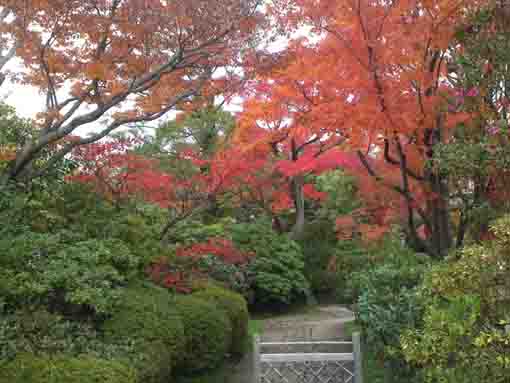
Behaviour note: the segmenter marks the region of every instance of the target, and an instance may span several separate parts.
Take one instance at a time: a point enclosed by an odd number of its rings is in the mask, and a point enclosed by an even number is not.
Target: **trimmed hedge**
[[[239,294],[229,290],[219,287],[220,286],[209,285],[203,290],[201,290],[193,294],[193,296],[204,300],[213,303],[220,309],[225,311],[231,322],[232,326],[232,338],[231,342],[230,353],[235,356],[242,356],[242,355],[246,349],[246,344],[248,340],[248,328],[249,314],[246,300]]]
[[[100,383],[135,383],[138,381],[134,369],[126,365],[116,361],[103,360],[90,357],[83,357],[77,358],[61,356],[52,358],[46,357],[36,357],[32,355],[26,354],[18,357],[12,361],[4,364],[0,364],[0,383]]]
[[[229,351],[231,346],[232,334],[232,325],[225,311],[219,308],[215,304],[193,296],[177,296],[175,299],[175,307],[181,316],[184,328],[186,343],[185,352],[176,372],[182,375],[192,374],[200,371],[212,369],[220,365]]]
[[[173,367],[179,363],[185,346],[185,334],[183,324],[171,296],[167,290],[150,284],[129,287],[123,296],[120,308],[103,326],[106,340],[113,344],[129,341],[134,343],[134,355],[129,355],[130,361],[137,369],[142,382],[164,382],[170,379]]]

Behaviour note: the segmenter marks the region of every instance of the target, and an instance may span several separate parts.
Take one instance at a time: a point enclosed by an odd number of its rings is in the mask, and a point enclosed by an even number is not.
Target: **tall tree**
[[[74,0],[24,1],[22,8],[19,1],[1,0],[0,6],[16,20],[30,16],[30,23],[11,23],[9,28],[3,30],[6,41],[17,41],[22,36],[22,43],[16,50],[16,56],[24,62],[25,70],[13,76],[20,82],[35,86],[46,95],[46,111],[38,117],[38,133],[17,151],[16,158],[2,178],[2,182],[25,176],[32,177],[31,166],[45,148],[63,140],[79,128],[93,125],[99,128],[91,135],[67,142],[56,151],[45,166],[51,166],[75,147],[97,141],[122,125],[155,120],[174,108],[190,108],[198,94],[210,97],[219,92],[228,92],[239,83],[235,68],[239,67],[241,50],[251,45],[261,18],[257,12],[258,0],[181,0],[173,1],[151,0]],[[220,68],[224,78],[215,76]]]
[[[306,194],[317,197],[318,195],[311,184],[305,185],[306,174],[319,171],[327,161],[329,168],[346,160],[337,149],[347,141],[343,131],[335,129],[336,121],[327,122],[325,114],[320,121],[310,113],[314,105],[319,104],[325,95],[315,93],[315,88],[319,73],[308,70],[307,59],[312,58],[302,49],[298,54],[282,55],[272,71],[261,74],[256,80],[252,81],[245,91],[246,99],[244,105],[244,111],[239,118],[239,125],[234,134],[236,142],[248,150],[252,147],[264,145],[266,151],[278,161],[274,168],[288,180],[292,202],[295,212],[295,218],[292,230],[293,236],[298,237],[302,234],[306,222],[305,209]]]
[[[450,211],[450,193],[448,179],[435,168],[428,166],[438,144],[448,142],[456,125],[472,117],[466,112],[448,109],[450,95],[455,89],[450,80],[448,63],[457,50],[463,48],[455,38],[458,27],[468,21],[470,11],[488,5],[490,1],[421,1],[273,0],[270,13],[282,23],[283,28],[290,32],[307,25],[315,34],[315,40],[300,38],[290,43],[282,58],[268,77],[278,86],[283,71],[286,75],[286,92],[274,97],[274,104],[291,105],[293,114],[287,139],[300,138],[306,130],[317,134],[322,128],[324,140],[339,135],[344,140],[343,147],[355,152],[366,173],[381,187],[386,188],[397,194],[404,204],[405,227],[408,239],[416,248],[437,256],[443,256],[453,244],[452,225]],[[297,106],[292,102],[300,93],[301,98]],[[377,157],[386,164],[377,166]]]

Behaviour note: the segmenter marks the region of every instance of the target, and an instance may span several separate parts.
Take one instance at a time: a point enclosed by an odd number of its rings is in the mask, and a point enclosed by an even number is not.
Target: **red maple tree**
[[[367,205],[380,205],[392,208],[372,210],[372,219],[379,225],[362,227],[372,238],[384,232],[380,225],[387,227],[393,216],[402,219],[409,242],[417,249],[438,256],[444,255],[453,244],[448,182],[437,170],[427,165],[433,157],[436,145],[448,142],[456,125],[469,119],[471,115],[451,106],[452,95],[456,90],[450,76],[449,60],[461,46],[455,37],[459,27],[468,23],[470,11],[491,4],[481,1],[395,1],[385,2],[337,0],[274,0],[268,8],[270,13],[288,33],[307,26],[314,39],[300,37],[292,40],[273,63],[272,68],[264,67],[255,85],[252,99],[245,104],[249,124],[264,122],[264,128],[272,133],[265,138],[265,142],[298,147],[309,142],[315,149],[301,152],[302,162],[286,168],[293,174],[313,170],[323,152],[332,150],[339,164],[353,152],[358,158],[358,164],[346,164],[356,170]],[[363,167],[364,176],[359,170],[359,163]]]

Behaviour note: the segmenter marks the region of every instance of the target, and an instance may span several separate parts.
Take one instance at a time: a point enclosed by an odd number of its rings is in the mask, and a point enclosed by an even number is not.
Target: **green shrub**
[[[256,253],[248,268],[248,272],[251,276],[256,304],[277,303],[282,304],[288,304],[306,296],[310,293],[309,284],[304,274],[305,267],[303,254],[299,244],[285,235],[279,235],[273,231],[270,223],[265,221],[258,221],[249,223],[232,225],[230,229],[233,241],[240,250]]]
[[[180,314],[184,328],[184,333],[186,345],[184,354],[176,372],[182,375],[190,374],[204,370],[212,369],[219,366],[224,359],[231,346],[232,334],[232,325],[226,313],[218,307],[218,303],[208,302],[193,296],[176,296],[174,303],[176,309]]]
[[[135,371],[124,364],[114,361],[101,360],[87,356],[78,358],[63,356],[50,358],[48,357],[36,357],[31,355],[25,354],[8,363],[0,364],[0,383],[102,383],[137,383],[137,377]]]
[[[407,328],[420,328],[423,311],[423,305],[418,295],[416,286],[420,283],[422,275],[428,264],[428,257],[420,256],[389,239],[378,248],[371,251],[371,257],[375,257],[374,263],[368,263],[366,269],[354,273],[352,277],[353,290],[361,292],[357,302],[357,319],[362,328],[363,337],[375,359],[380,361],[389,381],[398,382],[418,382],[415,370],[405,362],[400,344],[400,336]]]
[[[0,240],[0,264],[3,268],[0,284],[0,291],[12,308],[24,305],[47,305],[50,309],[69,314],[86,313],[90,311],[97,314],[107,315],[113,310],[120,296],[121,289],[138,266],[138,261],[124,244],[117,240],[79,240],[75,243],[76,237],[73,233],[65,231],[57,235],[27,232],[22,235]]]
[[[129,344],[111,345],[105,344],[100,333],[90,323],[68,320],[59,315],[51,313],[43,309],[32,311],[26,310],[0,316],[0,360],[13,359],[16,355],[26,353],[34,355],[42,355],[65,354],[69,356],[77,356],[85,354],[105,359],[114,359],[118,356],[129,352]]]
[[[344,240],[337,243],[334,252],[334,260],[331,265],[335,272],[335,279],[336,287],[334,292],[337,300],[343,303],[352,303],[356,301],[360,293],[359,287],[353,281],[353,276],[357,273],[367,269],[374,264],[374,256],[371,256],[358,242],[351,240]],[[359,273],[359,274],[364,275],[364,273]]]
[[[234,292],[215,286],[208,286],[204,289],[193,294],[193,296],[214,304],[219,308],[225,311],[230,320],[232,327],[232,336],[230,353],[236,356],[241,356],[246,349],[248,338],[248,329],[249,315],[246,301],[242,296]]]
[[[169,240],[179,246],[184,246],[184,247],[192,245],[196,243],[206,242],[210,238],[219,237],[223,238],[228,236],[227,233],[226,224],[230,223],[232,219],[224,219],[212,224],[204,224],[204,222],[197,220],[190,220],[179,222],[169,234]]]
[[[249,263],[237,264],[226,263],[220,258],[213,255],[203,257],[200,261],[199,267],[211,278],[232,290],[240,294],[250,303],[252,303],[254,298],[252,288],[252,276],[249,270]]]
[[[420,290],[420,294],[425,306],[424,322],[423,327],[406,331],[401,338],[401,345],[407,361],[422,369],[425,382],[444,382],[449,383],[468,382],[507,382],[510,375],[510,334],[505,331],[505,326],[510,324],[510,281],[508,277],[510,270],[510,215],[497,220],[490,230],[497,238],[482,245],[473,245],[453,254],[445,261],[437,265],[427,272]]]
[[[179,363],[185,346],[185,336],[184,327],[171,296],[167,290],[148,284],[128,287],[124,294],[119,308],[110,319],[105,322],[103,326],[106,340],[113,344],[123,344],[128,341],[132,342],[133,353],[127,356],[137,369],[143,382],[164,382],[170,378],[173,367]]]
[[[330,267],[331,261],[335,254],[335,248],[338,241],[334,229],[334,225],[330,221],[323,220],[306,225],[304,231],[299,240],[299,243],[303,252],[305,264],[306,276],[310,283],[311,290],[316,294],[321,294],[330,293],[337,288],[337,274]]]

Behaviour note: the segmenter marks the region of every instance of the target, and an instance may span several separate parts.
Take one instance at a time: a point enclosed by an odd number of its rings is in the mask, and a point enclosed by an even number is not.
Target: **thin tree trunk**
[[[296,212],[296,217],[291,236],[294,239],[298,239],[302,235],[304,231],[305,221],[305,207],[303,189],[303,185],[304,181],[303,176],[296,176],[292,182],[294,201]]]

